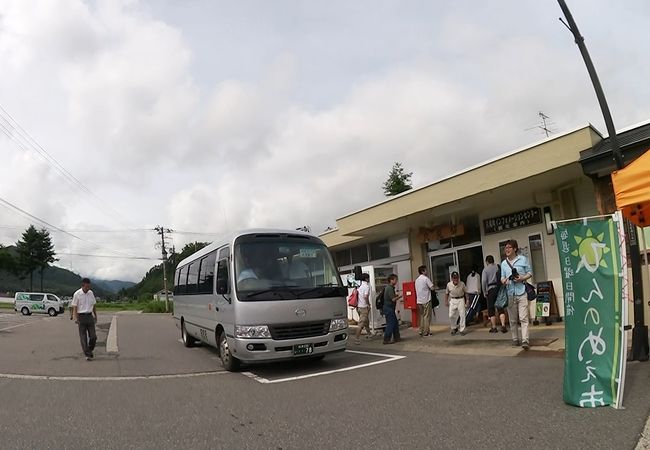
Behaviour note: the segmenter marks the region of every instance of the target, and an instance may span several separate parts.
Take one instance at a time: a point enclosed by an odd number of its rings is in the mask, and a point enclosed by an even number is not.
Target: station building
[[[615,210],[611,205],[611,180],[605,166],[611,162],[611,147],[607,155],[607,140],[590,124],[503,155],[416,189],[411,190],[336,219],[336,228],[319,236],[331,249],[341,274],[351,273],[355,265],[391,267],[402,281],[415,280],[419,265],[426,265],[434,284],[442,291],[448,281],[451,270],[458,270],[464,281],[474,267],[481,273],[486,255],[492,255],[497,263],[503,259],[505,240],[516,239],[521,250],[531,261],[535,282],[551,281],[555,291],[560,316],[564,315],[560,266],[551,221],[593,216]],[[641,154],[650,147],[650,123],[618,133],[624,152]],[[446,307],[442,301],[437,314],[437,322],[448,323]],[[531,301],[531,312],[536,309]]]

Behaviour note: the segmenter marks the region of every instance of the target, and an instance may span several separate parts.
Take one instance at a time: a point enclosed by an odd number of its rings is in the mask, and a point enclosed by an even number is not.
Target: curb
[[[113,315],[110,326],[106,343],[106,349],[107,353],[118,353],[117,336],[117,315]]]

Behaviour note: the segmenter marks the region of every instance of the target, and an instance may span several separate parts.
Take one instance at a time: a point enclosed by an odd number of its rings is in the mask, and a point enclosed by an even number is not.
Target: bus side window
[[[224,295],[229,293],[229,280],[228,263],[228,259],[223,259],[218,262],[217,269],[216,290],[218,295]]]

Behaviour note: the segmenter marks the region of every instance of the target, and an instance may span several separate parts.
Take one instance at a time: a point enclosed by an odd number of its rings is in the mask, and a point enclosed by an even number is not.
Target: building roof
[[[329,246],[336,246],[359,239],[363,230],[376,225],[398,220],[404,217],[454,202],[559,168],[578,163],[581,151],[589,149],[602,140],[602,136],[590,123],[562,134],[507,153],[433,182],[349,214],[337,219],[337,228],[320,235]]]
[[[617,137],[622,154],[624,165],[629,164],[650,148],[650,121],[646,121],[617,131]],[[611,139],[607,136],[600,142],[596,144],[593,148],[582,151],[580,156],[580,160],[586,175],[592,175],[603,176],[608,174],[617,169],[613,156]]]

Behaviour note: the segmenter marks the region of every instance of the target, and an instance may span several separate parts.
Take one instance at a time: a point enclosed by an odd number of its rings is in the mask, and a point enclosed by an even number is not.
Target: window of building
[[[206,294],[211,294],[213,291],[214,274],[216,258],[217,255],[215,251],[202,258],[200,268],[198,283],[198,288],[197,293]]]
[[[372,261],[376,260],[383,259],[390,257],[390,249],[388,240],[384,240],[376,242],[369,244],[370,256],[370,260]]]
[[[346,250],[342,250],[335,252],[335,260],[338,267],[340,267],[347,266],[352,264],[351,258],[351,254],[349,249],[344,249]]]
[[[357,264],[367,262],[369,261],[368,254],[368,248],[366,244],[362,245],[351,248],[351,256],[352,264]]]

